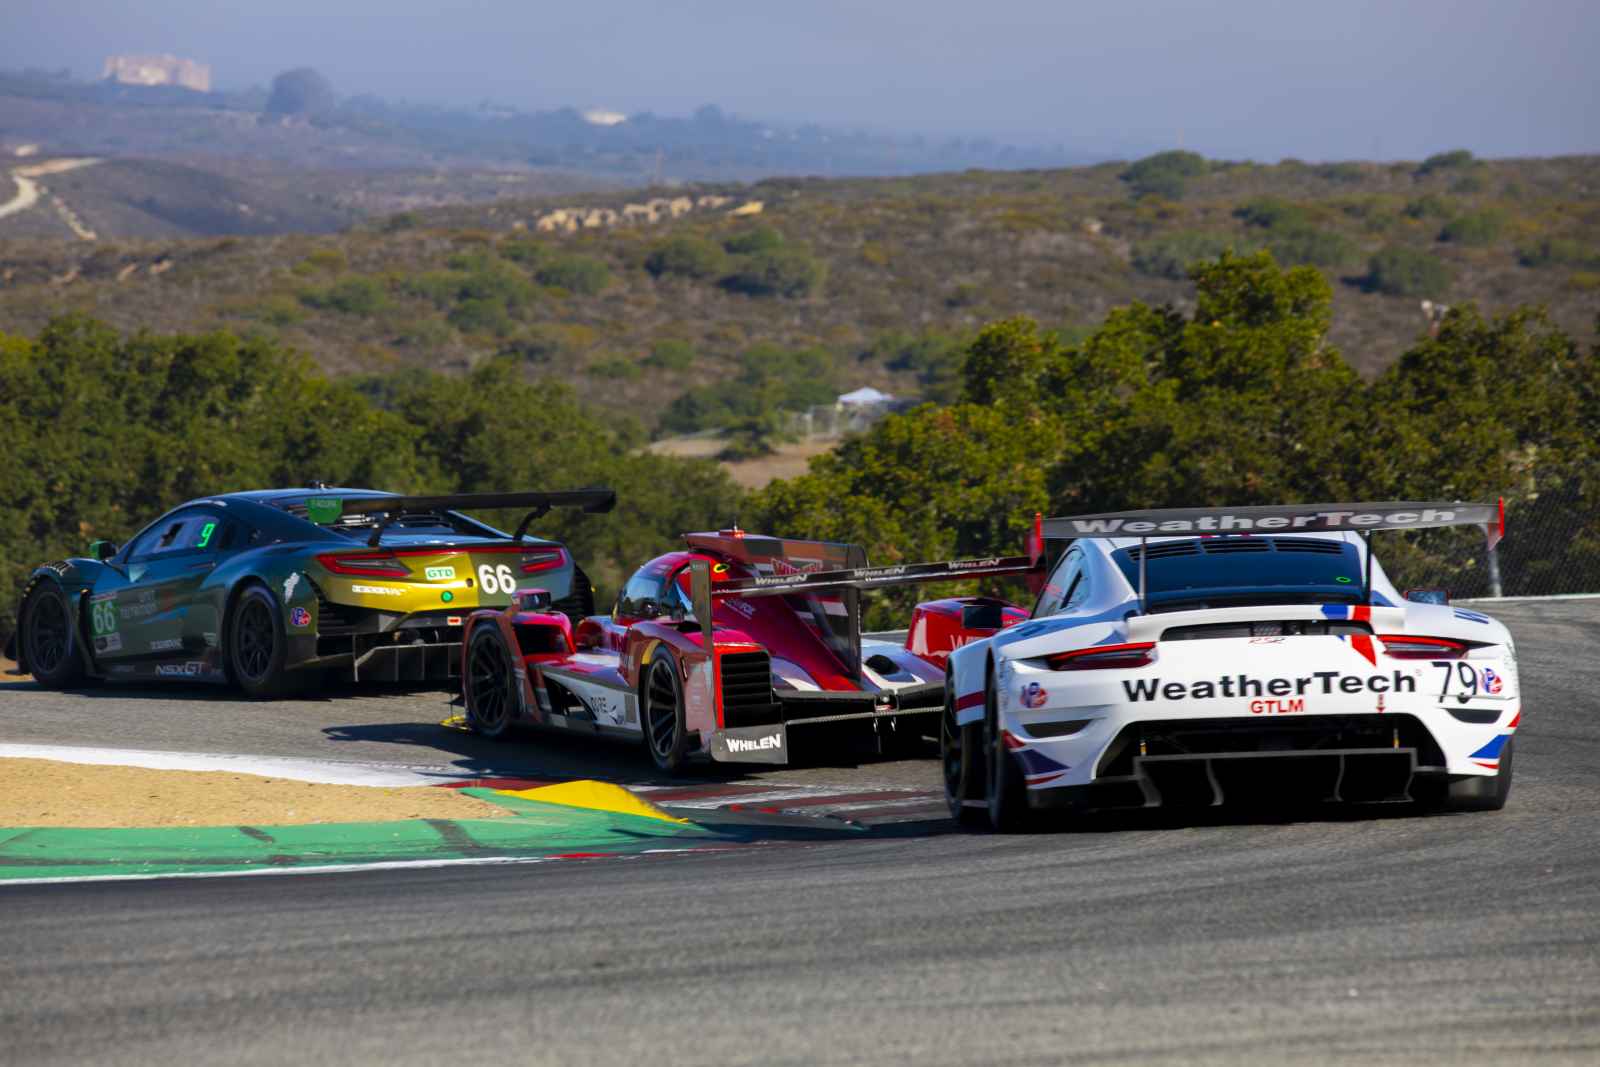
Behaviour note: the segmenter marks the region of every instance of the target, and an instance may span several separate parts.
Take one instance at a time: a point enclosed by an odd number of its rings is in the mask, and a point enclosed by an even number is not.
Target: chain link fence
[[[1445,588],[1453,599],[1551,595],[1600,594],[1600,516],[1574,511],[1577,501],[1541,500],[1508,503],[1505,538],[1491,551],[1485,530],[1473,527],[1383,533],[1374,538],[1374,553],[1398,588]]]

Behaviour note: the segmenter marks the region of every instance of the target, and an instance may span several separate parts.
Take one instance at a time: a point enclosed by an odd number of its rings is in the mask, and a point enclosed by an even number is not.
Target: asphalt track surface
[[[0,1062],[433,1063],[487,1057],[524,1062],[1160,1062],[1600,1062],[1600,603],[1511,603],[1494,610],[1517,634],[1525,703],[1513,797],[1504,813],[1443,816],[1251,813],[1219,818],[1097,819],[1060,832],[1007,836],[953,832],[935,822],[898,822],[851,842],[761,846],[718,854],[354,874],[0,887]],[[438,698],[359,697],[328,704],[266,706],[148,693],[46,694],[31,688],[0,689],[0,739],[384,760],[509,763],[631,778],[643,767],[629,751],[541,742],[524,754],[453,734],[436,754]],[[757,780],[932,786],[933,762],[869,763],[758,774]]]

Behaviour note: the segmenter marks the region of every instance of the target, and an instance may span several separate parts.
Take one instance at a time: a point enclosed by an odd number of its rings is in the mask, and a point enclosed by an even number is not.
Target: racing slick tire
[[[251,583],[240,590],[228,616],[223,653],[228,675],[248,698],[262,700],[283,696],[299,688],[303,681],[286,670],[287,640],[282,610],[273,594],[263,586]]]
[[[1513,783],[1513,761],[1514,739],[1507,741],[1501,755],[1497,772],[1493,777],[1475,776],[1458,778],[1450,781],[1446,787],[1442,801],[1436,806],[1447,811],[1496,811],[1504,809]]]
[[[688,763],[689,749],[683,691],[676,662],[671,654],[663,650],[653,658],[645,675],[641,703],[641,718],[645,745],[657,767],[670,774],[680,774]]]
[[[20,614],[22,638],[18,650],[34,679],[46,688],[63,689],[79,685],[85,680],[80,637],[72,622],[72,614],[66,592],[54,581],[46,580],[39,583],[28,596]]]
[[[991,677],[985,689],[985,717],[983,730],[984,754],[986,758],[985,795],[988,818],[992,829],[1001,832],[1017,832],[1030,828],[1032,820],[1028,805],[1022,772],[1016,760],[1006,747],[998,725],[998,697]]]
[[[981,777],[982,767],[975,757],[981,748],[982,727],[978,725],[961,726],[956,723],[953,706],[947,693],[945,708],[941,715],[940,756],[945,800],[952,819],[964,827],[977,827],[987,823],[987,813],[983,803],[975,801],[975,778]]]
[[[518,702],[516,688],[519,683],[501,633],[494,625],[478,625],[469,641],[463,689],[466,723],[473,732],[490,739],[502,739],[510,732]]]

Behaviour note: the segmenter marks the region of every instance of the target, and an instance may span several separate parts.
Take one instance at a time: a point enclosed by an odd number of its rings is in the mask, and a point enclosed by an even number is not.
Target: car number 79
[[[1454,662],[1434,662],[1434,666],[1442,670],[1443,674],[1440,696],[1441,700],[1453,695],[1461,703],[1465,703],[1479,694],[1479,677],[1476,669],[1463,660]],[[1452,694],[1453,684],[1456,692]]]

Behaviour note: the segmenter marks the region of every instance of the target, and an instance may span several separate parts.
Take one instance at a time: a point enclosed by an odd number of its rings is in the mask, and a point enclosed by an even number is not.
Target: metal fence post
[[[1497,551],[1497,539],[1488,532],[1490,528],[1486,527],[1487,562],[1488,578],[1491,597],[1498,598],[1503,597],[1502,583]]]

